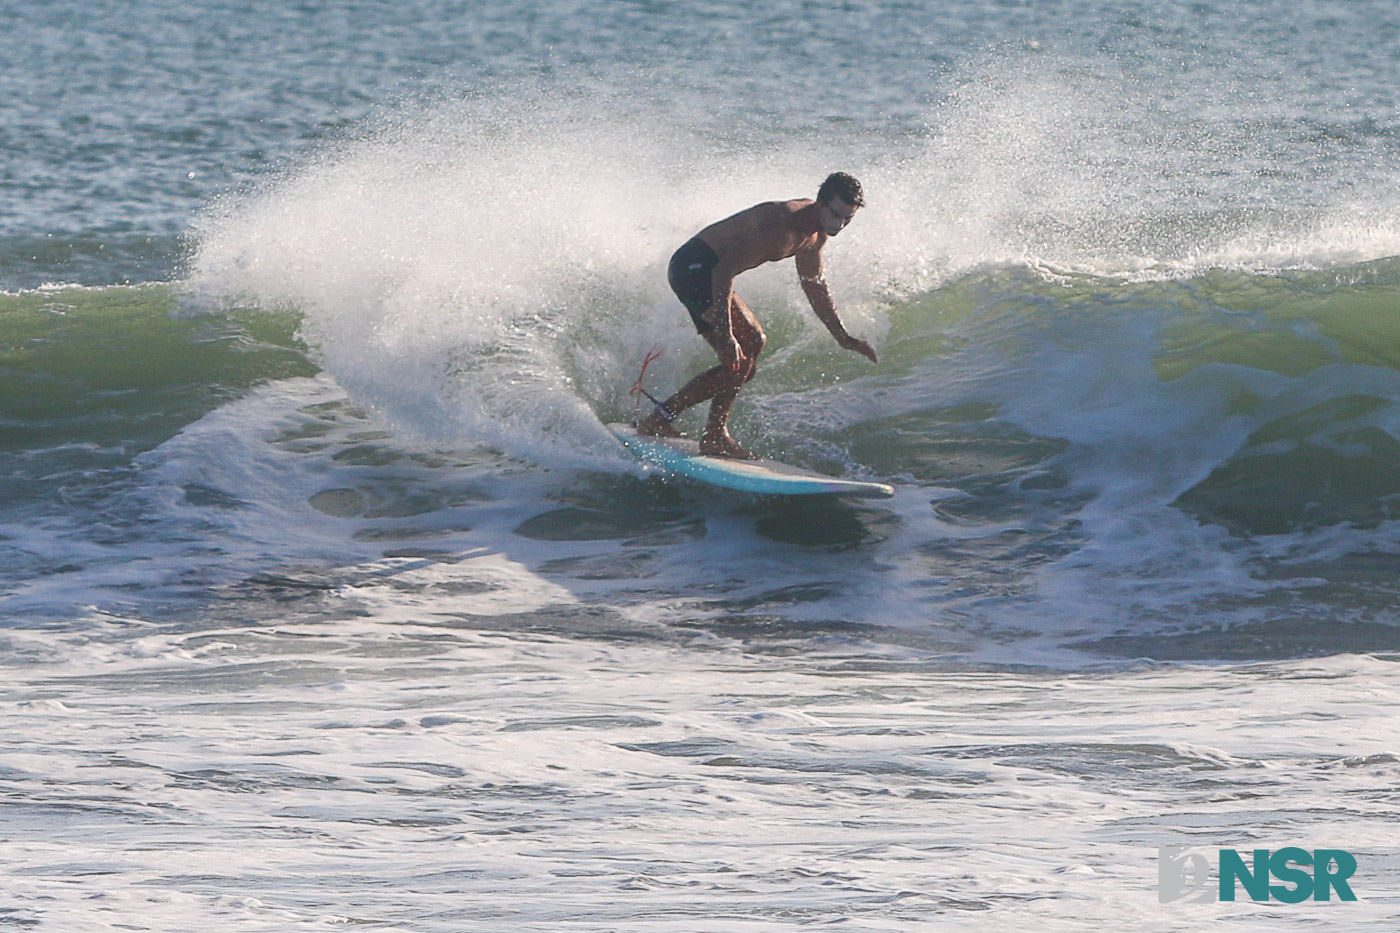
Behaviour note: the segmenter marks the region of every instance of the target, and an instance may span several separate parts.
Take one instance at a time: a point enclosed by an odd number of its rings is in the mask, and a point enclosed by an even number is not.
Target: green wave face
[[[1127,481],[1127,474],[1086,481],[1086,463],[1135,437],[1162,452],[1192,448],[1208,437],[1233,431],[1239,440],[1176,479],[1169,501],[1176,508],[1242,535],[1267,535],[1347,523],[1370,528],[1392,519],[1400,468],[1400,262],[1390,260],[1334,270],[1280,275],[1219,271],[1188,279],[1130,282],[1012,267],[983,269],[931,291],[888,304],[880,367],[873,368],[835,349],[785,309],[766,309],[777,350],[741,401],[739,417],[762,433],[767,452],[836,474],[856,465],[872,474],[958,488],[986,499],[977,510],[1017,509],[1017,495],[1092,497],[1096,486]],[[116,464],[151,449],[206,413],[264,382],[318,373],[319,363],[297,335],[302,319],[294,310],[183,314],[178,286],[153,285],[26,292],[0,296],[0,450]],[[579,383],[582,401],[608,417],[615,387],[596,375]],[[563,355],[595,352],[599,334],[577,330]],[[832,398],[849,408],[833,423],[828,413]],[[1174,419],[1182,405],[1200,409],[1190,420]]]
[[[1115,446],[1143,445],[1156,452],[1133,468],[1147,474],[1172,470],[1174,453],[1218,440],[1214,458],[1183,469],[1170,503],[1196,518],[1250,537],[1347,524],[1371,529],[1393,518],[1400,484],[1400,262],[1388,260],[1340,269],[1272,275],[1218,270],[1192,278],[1133,282],[1012,269],[987,270],[893,306],[883,361],[903,371],[884,391],[931,402],[849,431],[858,460],[927,481],[984,489],[990,477],[1054,487],[1069,484],[1088,451],[1108,457]],[[1047,417],[1059,397],[1066,411]]]
[[[78,444],[121,449],[127,457],[152,448],[223,402],[262,382],[317,372],[295,334],[298,322],[295,314],[239,312],[224,315],[188,317],[178,314],[178,294],[173,286],[151,285],[138,287],[82,288],[0,295],[0,450],[40,450]]]

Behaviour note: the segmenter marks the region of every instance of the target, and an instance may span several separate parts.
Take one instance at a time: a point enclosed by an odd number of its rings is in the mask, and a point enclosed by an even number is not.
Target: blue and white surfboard
[[[812,473],[770,460],[740,460],[702,455],[695,440],[641,436],[631,426],[610,423],[609,429],[628,450],[643,461],[711,485],[744,492],[775,495],[842,495],[869,498],[886,498],[894,495],[893,487],[887,484],[835,478]]]

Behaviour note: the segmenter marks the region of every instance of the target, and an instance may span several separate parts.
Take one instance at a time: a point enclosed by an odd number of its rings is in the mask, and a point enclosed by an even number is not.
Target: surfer
[[[680,436],[670,422],[686,408],[713,399],[699,449],[703,454],[744,459],[756,459],[730,435],[726,423],[739,392],[755,373],[757,360],[766,343],[766,334],[744,300],[734,290],[734,279],[743,272],[763,264],[794,257],[801,286],[813,310],[841,347],[878,361],[869,343],[846,333],[823,275],[821,251],[829,238],[841,232],[864,202],[860,183],[850,174],[838,172],[826,177],[815,198],[761,203],[704,228],[673,255],[668,270],[668,282],[689,312],[697,330],[718,354],[720,364],[695,377],[636,426],[639,433],[656,436]]]

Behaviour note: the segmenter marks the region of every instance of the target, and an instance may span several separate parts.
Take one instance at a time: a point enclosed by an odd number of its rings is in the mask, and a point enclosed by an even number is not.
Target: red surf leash
[[[633,386],[629,391],[629,395],[634,398],[634,426],[636,422],[636,408],[640,403],[640,396],[644,396],[653,404],[656,414],[667,423],[674,421],[676,415],[663,403],[646,391],[643,384],[646,372],[651,363],[660,358],[663,352],[657,345],[653,345],[644,358],[639,374]]]

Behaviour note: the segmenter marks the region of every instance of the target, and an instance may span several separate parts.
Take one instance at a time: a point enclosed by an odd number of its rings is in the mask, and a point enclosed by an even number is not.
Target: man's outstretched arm
[[[842,348],[860,353],[874,362],[878,362],[875,352],[867,342],[849,334],[841,321],[823,274],[819,248],[797,252],[795,259],[802,288],[814,312]]]

